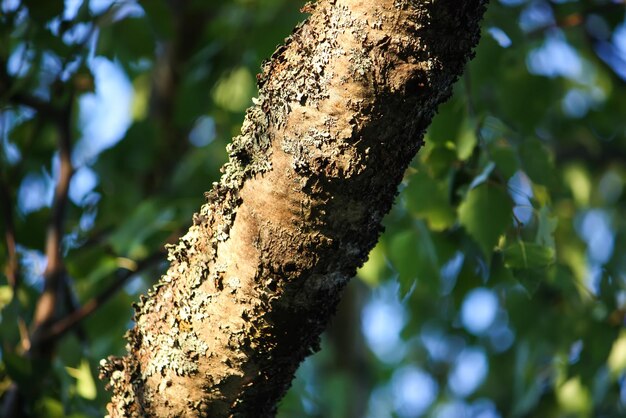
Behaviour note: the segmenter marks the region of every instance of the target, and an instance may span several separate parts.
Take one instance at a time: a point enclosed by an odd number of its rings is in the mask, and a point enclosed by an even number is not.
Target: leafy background
[[[625,168],[626,150],[626,9],[623,1],[555,1],[493,0],[489,7],[476,56],[428,131],[426,144],[407,173],[394,209],[385,221],[386,232],[348,289],[338,313],[325,336],[322,351],[304,362],[278,416],[341,417],[617,417],[626,415],[626,277]],[[0,243],[0,355],[0,393],[6,394],[15,382],[25,388],[30,414],[45,417],[102,417],[107,396],[96,375],[100,358],[123,352],[123,335],[132,317],[131,305],[164,270],[163,243],[174,241],[186,228],[226,158],[225,145],[238,133],[244,112],[255,92],[255,73],[301,17],[299,1],[275,0],[152,1],[2,0],[0,9],[0,224],[4,239]],[[66,109],[71,128],[73,173],[62,243],[66,296],[58,318],[94,308],[60,337],[48,368],[25,359],[30,324],[43,284],[45,236],[59,174],[58,111]]]

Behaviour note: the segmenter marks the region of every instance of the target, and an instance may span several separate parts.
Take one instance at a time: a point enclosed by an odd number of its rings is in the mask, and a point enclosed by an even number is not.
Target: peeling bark
[[[284,395],[301,360],[318,349],[319,337],[333,312],[345,285],[366,258],[381,232],[381,218],[389,211],[405,169],[422,144],[423,134],[439,104],[447,98],[479,38],[479,27],[485,0],[454,1],[450,0],[322,0],[305,8],[312,15],[300,25],[264,66],[259,77],[259,96],[247,113],[242,132],[229,147],[230,159],[186,235],[169,252],[170,268],[152,291],[136,306],[136,325],[128,334],[128,355],[103,361],[102,374],[113,393],[108,409],[112,417],[274,416],[277,402]]]

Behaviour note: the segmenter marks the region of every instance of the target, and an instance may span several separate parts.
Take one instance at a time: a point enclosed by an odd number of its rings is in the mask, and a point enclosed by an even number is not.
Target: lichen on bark
[[[407,165],[422,144],[423,134],[438,106],[448,96],[476,44],[485,1],[322,0],[305,8],[311,14],[261,68],[258,97],[247,113],[241,133],[228,148],[230,160],[224,167],[222,178],[207,195],[207,202],[194,217],[194,224],[175,246],[169,247],[169,269],[154,288],[136,306],[135,327],[128,332],[128,355],[103,361],[102,374],[113,394],[108,410],[113,417],[140,416],[272,416],[302,359],[318,348],[319,336],[334,310],[342,290],[375,243],[381,231],[381,219],[390,208]]]

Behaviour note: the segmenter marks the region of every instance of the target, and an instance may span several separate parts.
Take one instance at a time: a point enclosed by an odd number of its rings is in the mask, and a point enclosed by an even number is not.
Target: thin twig
[[[620,0],[622,1],[605,2],[591,6],[586,7],[582,7],[583,10],[573,12],[559,18],[555,21],[531,30],[528,34],[529,37],[533,37],[541,35],[546,31],[552,29],[564,29],[582,26],[590,15],[604,13],[610,14],[617,13],[623,13],[626,0]]]
[[[0,59],[0,98],[1,102],[10,103],[14,105],[19,105],[28,107],[36,111],[42,117],[53,120],[61,120],[61,112],[49,102],[35,96],[19,91],[13,91],[12,86],[14,86],[16,82],[15,78],[8,74],[6,67],[7,64],[5,60]]]
[[[118,270],[118,277],[101,293],[87,302],[81,307],[55,322],[49,326],[46,332],[41,338],[42,342],[58,338],[78,325],[84,319],[93,313],[105,303],[125,285],[128,279],[137,274],[141,271],[155,264],[163,259],[164,253],[158,252],[137,263],[136,268],[132,270],[122,269]]]
[[[66,274],[61,282],[63,299],[64,304],[65,312],[69,313],[73,312],[78,309],[80,305],[73,290],[71,278]],[[88,343],[87,333],[83,327],[79,325],[75,329],[75,334],[79,341],[86,347]]]
[[[13,216],[13,206],[11,203],[11,195],[7,185],[2,178],[0,181],[0,208],[4,216],[5,231],[4,232],[7,249],[8,257],[7,263],[4,270],[9,284],[13,290],[14,297],[16,294],[16,290],[19,284],[19,267],[18,256],[16,248],[16,243],[15,230]]]
[[[52,120],[59,120],[62,116],[62,112],[50,103],[35,96],[24,93],[16,93],[8,96],[8,101],[16,105],[20,105],[28,107],[36,111],[39,116]]]
[[[565,29],[579,26],[583,24],[587,16],[579,12],[574,12],[554,22],[551,22],[547,24],[534,29],[528,33],[528,37],[531,38],[537,37],[543,35],[547,31],[553,29]]]

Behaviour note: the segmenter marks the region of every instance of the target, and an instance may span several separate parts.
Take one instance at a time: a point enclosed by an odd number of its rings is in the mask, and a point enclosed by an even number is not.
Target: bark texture
[[[279,399],[284,395],[300,362],[318,348],[319,337],[336,306],[343,288],[366,258],[381,232],[381,218],[389,211],[405,169],[421,145],[423,135],[439,104],[447,98],[479,38],[479,27],[485,0],[322,0],[304,8],[312,15],[294,32],[263,67],[258,79],[260,91],[244,122],[241,133],[228,148],[230,159],[186,235],[169,252],[170,268],[155,287],[136,307],[136,325],[128,334],[128,355],[103,361],[102,373],[113,393],[108,409],[113,417],[145,416],[164,417],[258,417],[273,416]]]

